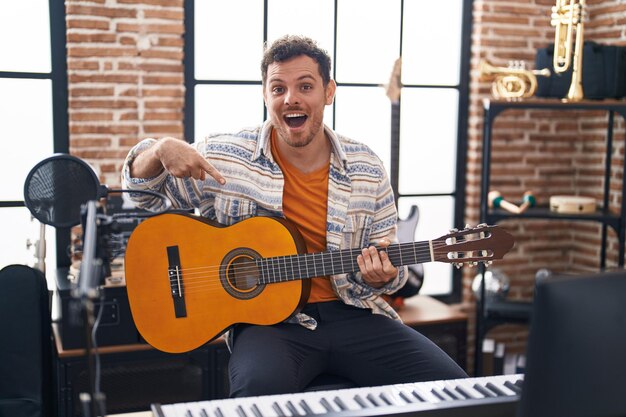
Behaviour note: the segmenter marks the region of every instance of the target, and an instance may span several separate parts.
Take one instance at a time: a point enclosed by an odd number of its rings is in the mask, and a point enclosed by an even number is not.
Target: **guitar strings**
[[[323,265],[323,267],[331,267],[345,260],[352,262],[352,264],[356,264],[356,256],[361,253],[361,249],[343,250],[346,255],[342,256],[337,252],[310,253],[304,254],[294,254],[271,257],[254,259],[250,258],[251,267],[239,267],[238,270],[246,272],[253,271],[258,269],[258,264],[254,261],[259,260],[264,260],[271,261],[277,264],[281,262],[290,262],[288,258],[301,258],[308,257],[311,259],[304,259],[298,262],[307,266],[310,260],[315,265]],[[186,274],[187,276],[195,274],[199,272],[210,272],[219,271],[224,265],[209,265],[205,266],[180,268],[179,272]],[[415,258],[430,254],[430,248],[425,249],[418,249],[407,252],[405,248],[404,252],[409,255],[413,254]],[[398,255],[402,255],[402,249],[396,249],[395,247],[387,251],[391,257]],[[433,245],[433,251],[439,254],[447,252],[441,252],[437,250],[442,246]],[[315,258],[321,258],[321,264]],[[284,268],[286,267],[278,265],[277,268]],[[334,259],[328,259],[329,256]]]
[[[223,265],[213,265],[202,267],[182,268],[178,271],[182,274],[181,282],[184,294],[191,294],[201,292],[212,291],[219,289],[223,291],[223,285],[219,276],[224,269]],[[292,275],[295,271],[292,263],[291,268],[284,264],[282,265],[278,264],[271,267],[271,274],[275,276],[278,271],[278,278],[274,281],[269,280],[267,283],[273,283],[299,280],[301,278],[283,279],[279,277],[287,275]],[[256,262],[251,261],[254,265],[238,268],[237,272],[241,275],[256,273],[260,269]],[[360,254],[361,249],[347,250],[351,254],[345,256],[354,256],[350,259],[352,270],[348,272],[358,271],[355,255]],[[412,244],[400,244],[394,245],[388,249],[391,257],[402,252],[400,246],[414,245]],[[439,251],[443,247],[447,247],[450,245],[443,243],[433,245],[433,252],[439,255],[450,251]],[[324,260],[321,254],[322,262],[319,268],[325,268],[334,264],[332,259]],[[413,251],[416,255],[430,255],[430,248],[427,249],[420,249]],[[285,258],[284,263],[287,258],[294,256],[313,255],[315,254],[293,254],[295,255],[280,256],[266,259],[278,260],[280,258]],[[170,278],[170,285],[177,286],[178,278],[174,276]],[[336,255],[338,252],[324,252],[324,254],[331,254]],[[253,284],[251,288],[259,284],[258,279]],[[333,273],[324,274],[320,272],[320,276],[329,275]],[[462,262],[465,258],[459,258]],[[454,257],[449,260],[453,261]]]
[[[270,265],[264,267],[281,270],[287,270],[291,268],[284,265],[289,261],[292,270],[293,264],[289,258],[298,257],[310,256],[310,258],[298,262],[306,268],[309,264],[309,260],[313,263],[312,267],[320,265],[320,268],[331,268],[337,265],[337,252],[325,252],[323,257],[320,253],[312,254],[297,254],[280,256],[265,258],[260,258],[260,260],[270,260],[274,263]],[[198,267],[179,268],[179,272],[187,277],[212,272],[218,272],[225,267],[221,264],[219,265],[210,265]],[[255,271],[259,269],[259,265],[257,264],[255,259],[251,259],[249,268],[242,266],[236,269],[242,273]],[[353,267],[356,262],[356,255],[360,254],[360,249],[350,250],[350,254],[346,256]],[[415,251],[411,251],[416,258],[420,255],[430,255],[430,249],[420,249]],[[439,255],[450,251],[440,252],[439,250],[442,246],[434,246],[432,251]],[[392,257],[403,252],[400,250],[389,250],[390,256]],[[329,256],[330,253],[336,259],[325,259],[324,256]],[[321,263],[317,263],[315,258],[318,254],[321,259]],[[448,258],[452,261],[455,258]],[[465,258],[459,258],[460,261]]]

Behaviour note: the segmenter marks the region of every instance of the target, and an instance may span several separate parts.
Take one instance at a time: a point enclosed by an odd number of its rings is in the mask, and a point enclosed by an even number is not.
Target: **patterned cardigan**
[[[201,215],[225,225],[230,225],[254,216],[282,216],[282,198],[284,177],[270,150],[271,124],[267,121],[261,126],[231,134],[215,134],[195,143],[196,149],[210,161],[228,181],[222,186],[209,176],[203,181],[190,178],[179,179],[165,171],[153,178],[131,178],[130,165],[140,152],[155,143],[155,139],[145,139],[131,149],[125,161],[122,174],[123,187],[128,189],[158,191],[168,196],[175,208],[198,208]],[[397,215],[393,194],[386,171],[380,160],[369,147],[337,134],[326,126],[324,131],[332,144],[329,178],[327,224],[327,251],[364,247],[385,237],[395,243]],[[397,291],[407,281],[406,267],[399,267],[399,275],[383,287],[376,289],[363,282],[360,272],[335,275],[330,276],[333,289],[343,302],[400,320],[397,314],[381,296]],[[164,209],[164,201],[147,194],[131,193],[131,198],[137,207],[152,210]],[[313,330],[318,323],[311,317],[300,313],[287,321],[298,323]]]

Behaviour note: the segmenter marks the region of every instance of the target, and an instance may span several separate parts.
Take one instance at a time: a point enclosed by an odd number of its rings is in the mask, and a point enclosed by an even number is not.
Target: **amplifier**
[[[106,346],[144,343],[141,338],[134,324],[131,313],[125,285],[108,285],[101,289],[102,298],[94,301],[94,314],[96,318],[101,308],[103,309],[96,335],[97,346]],[[54,296],[58,312],[55,319],[58,323],[62,345],[64,349],[76,349],[85,347],[85,334],[79,301],[74,298],[72,294],[73,283],[69,278],[69,268],[59,268],[56,272],[56,279],[57,289]]]

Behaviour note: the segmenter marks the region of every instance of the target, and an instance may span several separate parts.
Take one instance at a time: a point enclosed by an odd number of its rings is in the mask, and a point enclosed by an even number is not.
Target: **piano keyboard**
[[[434,381],[370,387],[252,397],[226,399],[165,405],[153,404],[152,410],[155,417],[280,417],[303,416],[346,417],[391,416],[448,416],[479,417],[514,416],[521,391],[523,375],[502,375],[496,376]]]

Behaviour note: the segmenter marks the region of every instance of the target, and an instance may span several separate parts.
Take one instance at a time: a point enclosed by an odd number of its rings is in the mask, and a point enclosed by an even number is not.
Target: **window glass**
[[[438,238],[448,233],[452,226],[454,215],[454,206],[455,202],[454,198],[447,196],[440,197],[412,197],[400,198],[398,202],[398,211],[399,217],[405,219],[408,215],[412,205],[417,205],[419,210],[419,220],[416,229],[415,241],[426,241]],[[446,294],[452,292],[452,274],[453,268],[451,264],[439,262],[430,262],[424,264],[424,282],[420,293],[431,295]]]
[[[404,84],[418,85],[459,85],[459,73],[462,30],[462,22],[463,0],[441,0],[437,1],[404,1],[402,56],[403,60],[402,79]]]
[[[195,92],[195,140],[200,139],[210,133],[229,133],[238,131],[244,128],[259,125],[263,120],[263,102],[261,85],[197,85]]]
[[[400,53],[400,0],[343,0],[338,2],[337,23],[337,41],[336,78],[339,82],[383,84],[387,82],[395,61]]]
[[[41,223],[33,219],[27,208],[23,207],[5,208],[2,209],[0,220],[0,227],[2,231],[0,234],[0,247],[2,247],[2,251],[0,251],[0,269],[11,264],[20,264],[35,267],[37,260],[39,246],[35,246],[40,239],[41,233]],[[48,287],[52,290],[54,283],[53,277],[56,264],[56,248],[55,229],[50,226],[45,226],[45,230],[44,235],[46,244],[40,248],[41,252],[45,254],[45,262],[48,278]]]
[[[263,50],[263,2],[256,0],[231,0],[227,1],[195,1],[195,8],[195,79],[232,80],[261,80],[259,66]]]
[[[390,138],[391,106],[383,88],[353,87],[338,87],[335,101],[336,111],[336,131],[340,134],[368,145],[380,157],[389,173],[390,165]]]
[[[308,36],[318,42],[319,46],[327,51],[332,58],[334,54],[334,2],[331,0],[318,0],[314,1],[306,0],[268,0],[268,25],[267,29],[268,43],[270,44],[276,39],[287,34]]]
[[[48,0],[22,0],[18,1],[3,1],[0,14],[0,66],[0,71],[13,72],[28,72],[47,73],[51,71],[50,36],[50,29]]]
[[[52,154],[53,150],[53,141],[51,80],[0,78],[0,138],[0,153],[3,157],[3,162],[0,166],[0,200],[23,200],[23,190],[25,178],[32,167],[39,161]]]
[[[452,89],[403,88],[401,100],[401,127],[399,177],[399,193],[406,194],[451,193],[455,191],[457,134],[458,90]]]

